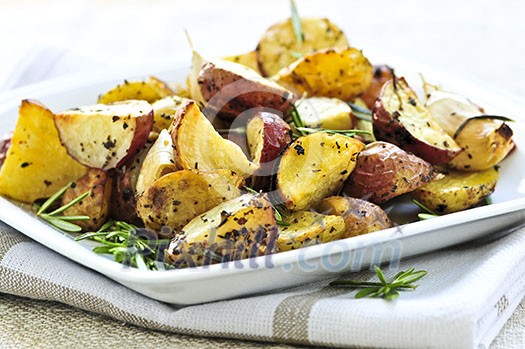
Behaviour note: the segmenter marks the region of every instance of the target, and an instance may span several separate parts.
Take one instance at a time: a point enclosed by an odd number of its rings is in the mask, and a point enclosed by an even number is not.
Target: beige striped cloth
[[[252,341],[337,347],[446,348],[487,348],[524,297],[525,289],[525,228],[495,241],[472,243],[401,262],[400,268],[414,267],[429,270],[428,276],[421,280],[417,292],[403,293],[399,299],[391,303],[378,299],[354,299],[355,291],[329,286],[327,280],[288,290],[243,298],[180,308],[149,299],[63,257],[0,223],[0,292],[35,299],[58,302],[116,319],[122,322],[153,330],[177,333],[176,341],[187,342],[187,346],[201,346],[202,337],[237,339],[238,341],[216,340],[217,347],[237,345],[242,346]],[[3,296],[0,308],[0,329],[10,328],[13,335],[25,338],[23,329],[12,325],[9,309],[17,308],[15,298]],[[91,317],[83,327],[79,326],[79,333],[68,331],[63,332],[64,342],[77,343],[84,336],[92,336],[104,346],[104,336],[91,334],[94,330],[88,326],[94,323]],[[515,320],[517,333],[525,333],[525,318]],[[356,278],[372,279],[371,271],[352,275]],[[43,325],[24,330],[33,333],[49,330]],[[69,323],[60,318],[60,313],[52,315],[67,328]],[[21,313],[29,300],[20,301]],[[520,346],[524,339],[523,335],[515,339]],[[157,341],[162,335],[153,332]],[[135,327],[126,325],[133,331],[140,331]],[[501,283],[494,286],[499,277]]]

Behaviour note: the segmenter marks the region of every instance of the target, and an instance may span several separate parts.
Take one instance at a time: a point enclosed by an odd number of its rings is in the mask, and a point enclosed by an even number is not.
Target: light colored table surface
[[[288,0],[246,1],[215,1],[121,0],[98,1],[28,0],[15,2],[0,0],[0,91],[51,77],[89,69],[118,67],[164,56],[184,56],[189,58],[189,52],[182,28],[188,29],[195,43],[205,54],[218,56],[243,52],[254,48],[259,37],[270,24],[289,15]],[[504,89],[525,99],[525,70],[523,66],[525,54],[525,20],[525,2],[518,0],[490,1],[418,1],[414,0],[332,1],[296,0],[302,15],[329,17],[344,29],[352,45],[361,48],[379,48],[426,64],[468,80],[479,81],[496,89]],[[77,342],[73,346],[89,346],[91,338],[106,339],[108,346],[125,345],[131,347],[135,344],[147,342],[151,346],[178,345],[206,347],[255,346],[253,343],[208,340],[148,331],[56,304],[22,299],[0,294],[0,347],[66,347],[59,339],[78,330]],[[525,322],[525,304],[523,303],[493,344],[493,348],[524,347],[525,335],[514,331],[515,325]],[[46,329],[47,336],[42,336],[36,329]],[[23,69],[36,60],[40,63]]]

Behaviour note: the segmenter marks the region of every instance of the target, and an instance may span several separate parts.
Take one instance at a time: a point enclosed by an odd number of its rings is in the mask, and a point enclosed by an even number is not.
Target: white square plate
[[[502,164],[500,180],[492,197],[493,204],[428,220],[406,224],[378,232],[269,256],[203,267],[164,271],[145,271],[126,267],[111,260],[111,256],[98,255],[92,252],[93,243],[88,241],[75,242],[72,235],[55,230],[23,207],[0,196],[0,219],[21,232],[51,249],[128,287],[151,298],[174,304],[183,305],[201,303],[257,293],[306,283],[339,273],[364,269],[372,264],[389,261],[394,264],[402,258],[424,253],[485,236],[498,231],[503,231],[525,222],[525,102],[513,97],[450,77],[426,67],[380,52],[365,52],[372,62],[383,62],[395,67],[398,76],[404,75],[414,86],[419,85],[418,73],[423,73],[428,82],[441,84],[448,90],[459,92],[483,106],[490,113],[507,116],[518,121],[511,124],[517,148]],[[151,62],[147,65],[117,72],[100,72],[64,77],[11,91],[0,97],[0,134],[6,133],[15,126],[20,100],[24,98],[37,99],[56,112],[75,106],[95,103],[97,95],[125,79],[142,78],[153,74],[166,81],[184,81],[189,63]],[[400,223],[414,220],[417,209],[405,199],[394,200],[390,216]]]

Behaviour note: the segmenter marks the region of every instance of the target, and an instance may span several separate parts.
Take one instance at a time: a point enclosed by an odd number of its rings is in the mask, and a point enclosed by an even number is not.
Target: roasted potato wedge
[[[278,112],[285,117],[292,105],[298,97],[290,91],[276,83],[259,75],[259,74],[243,65],[227,61],[216,60],[212,62],[206,62],[202,65],[197,82],[201,89],[201,94],[206,104],[203,113],[211,118],[217,115],[228,120],[233,120],[240,114],[248,110],[255,108],[264,108],[274,112]]]
[[[271,76],[277,73],[281,69],[288,66],[296,60],[299,56],[311,53],[318,50],[336,47],[344,47],[348,46],[348,42],[344,34],[340,28],[325,18],[301,18],[301,23],[303,35],[302,42],[298,42],[294,32],[291,18],[275,24],[268,29],[258,43],[256,51],[260,70],[264,76]]]
[[[236,63],[241,64],[255,71],[260,74],[259,66],[257,58],[257,52],[255,51],[250,51],[250,52],[233,56],[231,56],[223,57],[223,60],[230,61]]]
[[[302,99],[296,106],[298,112],[306,127],[315,128],[320,128],[336,130],[345,130],[352,129],[353,125],[352,114],[352,110],[347,103],[337,98],[316,97]]]
[[[368,109],[372,109],[374,107],[376,100],[379,96],[381,92],[383,85],[394,78],[394,74],[392,68],[386,65],[374,65],[374,71],[372,79],[370,84],[366,91],[360,97],[365,103]]]
[[[492,193],[495,189],[499,176],[498,172],[494,167],[480,172],[466,172],[451,170],[447,173],[438,177],[429,183],[415,190],[412,194],[414,198],[433,211],[439,214],[445,214],[465,210],[477,204]]]
[[[175,151],[175,158],[180,169],[194,169],[198,170],[211,171],[219,169],[227,169],[235,172],[244,177],[250,176],[258,169],[258,165],[248,160],[240,147],[234,143],[222,137],[215,130],[207,118],[203,115],[194,101],[186,100],[179,109],[171,133]]]
[[[277,229],[273,208],[266,195],[246,194],[234,199],[224,202],[205,213],[196,217],[184,227],[181,233],[175,236],[166,252],[166,261],[177,267],[190,267],[230,261],[270,254],[276,251]]]
[[[152,141],[148,141],[144,147],[133,157],[131,158],[123,165],[114,170],[114,175],[111,205],[111,215],[113,219],[129,222],[136,225],[142,224],[142,222],[138,216],[136,210],[137,198],[138,194],[136,188],[138,177],[144,161],[153,143]]]
[[[324,198],[335,194],[342,188],[343,184],[355,167],[357,156],[364,146],[361,142],[355,139],[338,134],[330,134],[323,132],[318,132],[301,137],[292,142],[282,155],[276,177],[276,186],[281,201],[289,210],[298,211],[308,209]]]
[[[106,171],[98,169],[90,169],[81,177],[72,183],[61,198],[62,205],[65,205],[84,193],[89,192],[89,195],[62,213],[67,216],[78,216],[85,215],[91,218],[87,220],[74,221],[74,223],[81,227],[85,231],[97,231],[107,220],[109,215],[112,190],[112,180]]]
[[[152,105],[153,110],[154,114],[154,118],[153,131],[160,133],[164,129],[168,129],[172,124],[177,110],[183,102],[183,98],[176,96],[169,96],[156,101]]]
[[[120,84],[99,96],[97,104],[106,104],[129,100],[144,100],[150,103],[165,97],[175,95],[175,92],[164,82],[155,77],[151,76],[148,80],[142,81],[130,81],[124,80],[124,83]]]
[[[397,145],[403,149],[412,153],[433,164],[444,164],[449,162],[462,151],[458,144],[442,129],[403,78],[399,78],[385,83],[373,109],[373,126],[375,137],[379,140],[386,141]]]
[[[142,194],[146,188],[156,180],[169,173],[177,171],[177,168],[174,156],[173,145],[172,139],[170,133],[164,129],[160,133],[157,139],[148,152],[142,164],[136,183],[136,191],[138,195]]]
[[[293,63],[289,67],[281,69],[274,79],[280,84],[293,91],[298,91],[298,94],[306,93],[309,97],[314,96],[318,96],[338,98],[342,100],[352,100],[362,94],[369,87],[373,74],[373,69],[371,64],[361,51],[355,48],[334,48],[318,51],[304,56]]]
[[[346,233],[345,223],[342,217],[334,215],[325,215],[310,211],[298,211],[290,214],[284,220],[290,226],[279,226],[279,232],[277,242],[277,250],[281,252],[333,241],[342,238]]]
[[[144,192],[139,198],[137,204],[137,212],[146,227],[154,230],[162,234],[162,228],[165,226],[170,228],[172,232],[180,231],[188,222],[198,215],[203,213],[223,202],[237,197],[241,195],[239,187],[244,181],[241,177],[227,170],[219,170],[212,172],[202,172],[190,170],[183,170],[171,173],[161,177],[146,188]]]
[[[384,211],[378,206],[367,201],[351,197],[332,196],[324,199],[316,206],[316,211],[326,215],[333,215],[343,217],[347,231],[340,238],[346,238],[370,233],[392,227],[392,222]]]
[[[344,194],[353,197],[358,198],[378,204],[387,201],[396,196],[412,191],[431,181],[434,177],[434,171],[432,165],[412,154],[407,152],[392,144],[385,142],[374,142],[369,144],[362,150],[357,158],[357,163],[354,170],[347,179],[343,189]]]
[[[22,202],[30,203],[37,199],[50,196],[69,182],[78,178],[88,170],[67,154],[66,149],[61,143],[53,120],[54,116],[52,112],[39,102],[31,100],[23,100],[20,107],[18,120],[3,164],[0,170],[0,193]]]
[[[476,171],[488,169],[496,165],[505,158],[514,147],[514,143],[512,139],[513,131],[504,121],[489,115],[484,115],[483,109],[473,103],[468,99],[457,94],[445,91],[433,85],[425,83],[424,86],[427,97],[426,106],[434,118],[447,133],[453,138],[463,151],[448,163],[453,167],[461,170]]]
[[[124,163],[145,145],[153,125],[153,111],[151,105],[144,101],[130,100],[123,102],[116,102],[110,105],[99,104],[71,109],[55,115],[55,125],[58,131],[62,144],[66,147],[68,154],[82,164],[90,167],[106,170],[113,169]]]
[[[275,160],[278,156],[291,141],[291,128],[285,121],[276,114],[265,112],[257,112],[248,122],[246,128],[246,136],[251,158],[257,163],[267,163]]]

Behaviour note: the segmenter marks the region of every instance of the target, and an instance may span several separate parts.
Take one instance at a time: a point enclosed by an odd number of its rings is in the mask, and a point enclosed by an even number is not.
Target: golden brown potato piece
[[[301,211],[292,213],[283,220],[291,225],[287,226],[279,226],[279,231],[277,243],[277,251],[286,251],[328,242],[342,238],[346,233],[345,223],[343,218],[335,215],[325,215],[310,211]]]
[[[171,136],[167,130],[163,129],[160,133],[154,144],[152,145],[142,163],[136,183],[136,192],[138,195],[142,194],[149,185],[159,178],[169,173],[174,172],[177,170],[176,162],[174,157],[173,144]]]
[[[342,188],[343,184],[355,167],[357,156],[365,144],[355,139],[338,134],[329,134],[322,131],[298,138],[292,142],[282,156],[277,173],[276,185],[280,198],[287,208],[294,211],[305,210],[316,204],[325,197],[335,194]]]
[[[120,84],[103,94],[99,96],[97,103],[104,104],[128,100],[144,100],[150,103],[165,97],[175,95],[175,92],[164,82],[155,77],[151,76],[147,81],[130,81],[124,80],[124,83]]]
[[[78,178],[88,170],[67,154],[66,149],[61,143],[53,120],[54,116],[52,112],[37,101],[23,100],[20,107],[18,120],[6,158],[0,170],[0,193],[22,202],[30,203],[39,198],[49,197],[69,182]]]
[[[336,98],[318,97],[304,98],[296,105],[297,111],[306,127],[315,128],[321,128],[335,130],[347,130],[353,128],[352,111],[351,107],[345,102]]]
[[[227,61],[216,60],[212,62],[206,62],[202,65],[197,82],[201,89],[201,93],[206,104],[204,112],[208,117],[218,115],[223,118],[230,120],[234,119],[240,114],[250,109],[257,108],[267,108],[280,113],[285,117],[298,97],[290,91],[271,80],[264,78],[252,70],[240,64]]]
[[[183,98],[176,96],[169,96],[156,101],[152,105],[153,110],[154,114],[154,118],[153,131],[160,133],[164,129],[168,129],[172,124],[178,109],[181,105],[183,101]]]
[[[282,68],[286,67],[305,54],[309,54],[318,50],[336,47],[344,47],[348,46],[348,42],[344,34],[339,27],[325,18],[301,18],[301,22],[303,35],[303,42],[299,43],[295,35],[291,18],[275,24],[268,29],[260,40],[256,50],[260,69],[264,76],[271,76],[275,74]]]
[[[137,213],[147,227],[162,233],[160,228],[167,226],[174,232],[180,231],[188,222],[198,215],[208,211],[222,202],[235,198],[241,195],[239,188],[243,181],[241,177],[227,170],[219,170],[207,173],[190,170],[182,170],[165,175],[147,187],[143,194],[139,198],[137,204]]]
[[[343,218],[346,226],[346,233],[341,238],[351,237],[369,233],[385,229],[392,227],[392,223],[388,216],[379,206],[364,200],[350,197],[333,196],[324,199],[316,206],[316,210],[321,213],[327,215],[335,215]]]
[[[190,267],[230,261],[271,254],[275,252],[277,235],[277,228],[273,209],[270,202],[265,194],[258,195],[246,194],[234,199],[224,202],[205,213],[196,217],[184,227],[181,233],[175,236],[166,252],[166,261],[177,267]]]
[[[88,172],[73,183],[66,191],[62,197],[62,205],[67,204],[79,196],[89,191],[89,195],[75,205],[64,211],[64,215],[71,216],[87,215],[91,218],[87,220],[73,221],[78,225],[85,231],[96,231],[107,221],[110,208],[110,204],[112,192],[112,181],[110,176],[105,171],[97,169],[90,169]]]
[[[318,96],[338,98],[345,101],[352,100],[362,94],[369,87],[373,73],[373,67],[359,49],[346,47],[348,48],[335,48],[317,51],[302,57],[288,67],[281,70],[274,78],[279,83],[293,91],[298,91],[299,95],[305,93],[309,96]]]
[[[385,142],[374,142],[369,144],[362,150],[357,159],[357,163],[354,170],[348,178],[343,189],[344,194],[378,204],[389,200],[394,197],[414,190],[432,180],[434,176],[434,171],[432,165],[412,154],[406,152],[395,145]]]
[[[258,165],[248,160],[240,147],[234,143],[223,138],[220,134],[216,132],[209,120],[203,115],[194,101],[186,100],[179,109],[171,133],[175,151],[175,158],[180,169],[191,169],[207,171],[213,171],[219,169],[225,169],[233,171],[242,176],[247,177],[251,175],[258,169]]]
[[[438,214],[443,214],[455,212],[467,209],[477,204],[492,193],[495,189],[499,176],[498,171],[493,168],[477,172],[465,172],[452,170],[439,177],[427,184],[415,190],[412,194],[418,201]]]
[[[460,170],[471,171],[476,171],[488,169],[496,165],[505,158],[514,147],[514,143],[512,139],[513,131],[503,120],[499,120],[497,116],[484,115],[484,110],[468,99],[460,95],[442,90],[438,87],[425,82],[424,87],[427,97],[426,106],[432,115],[449,136],[453,137],[457,144],[464,150],[450,162],[451,166]]]
[[[376,100],[379,96],[382,88],[384,84],[394,78],[393,69],[386,65],[374,65],[374,71],[372,80],[370,85],[364,93],[360,98],[364,101],[368,109],[373,109]]]
[[[128,159],[136,154],[146,143],[153,124],[153,110],[150,104],[141,100],[128,100],[107,105],[103,104],[98,104],[70,109],[55,115],[55,125],[58,131],[61,143],[66,147],[68,153],[79,162],[93,168],[99,168],[105,170],[113,169],[125,163]]]
[[[259,66],[257,58],[257,53],[254,51],[250,51],[250,52],[233,56],[228,56],[223,58],[223,60],[230,61],[236,63],[241,64],[255,71],[260,74]]]
[[[375,137],[379,140],[385,141],[395,144],[401,148],[412,153],[433,164],[444,164],[449,162],[462,151],[454,139],[443,130],[404,79],[399,78],[385,83],[381,91],[380,96],[376,101],[373,111],[373,126]]]

